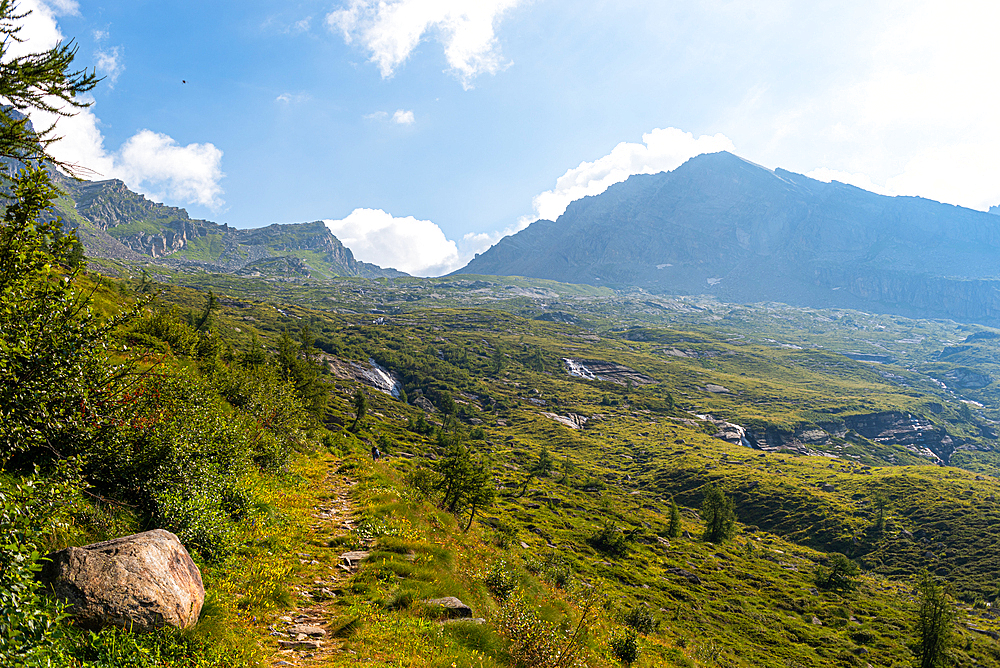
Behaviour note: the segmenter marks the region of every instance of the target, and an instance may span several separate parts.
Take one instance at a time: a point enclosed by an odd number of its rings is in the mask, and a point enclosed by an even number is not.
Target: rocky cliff
[[[59,184],[68,195],[59,202],[58,212],[78,233],[90,256],[132,261],[151,260],[174,266],[191,266],[213,271],[237,272],[249,276],[280,276],[288,278],[326,278],[337,276],[392,277],[406,274],[359,261],[320,221],[295,224],[277,224],[255,229],[240,229],[210,221],[190,218],[186,210],[157,203],[131,190],[118,179],[92,182],[72,180],[56,174]]]

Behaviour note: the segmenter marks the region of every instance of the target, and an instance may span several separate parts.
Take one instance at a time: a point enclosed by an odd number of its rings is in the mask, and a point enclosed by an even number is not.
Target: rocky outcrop
[[[843,422],[804,427],[791,431],[769,428],[746,429],[742,426],[714,418],[708,415],[699,415],[698,418],[712,422],[718,429],[715,437],[729,442],[767,451],[787,450],[806,455],[830,455],[834,453],[830,447],[836,439],[850,439],[851,432],[877,443],[901,447],[917,455],[944,464],[948,463],[952,454],[962,444],[944,429],[915,414],[891,411],[879,413],[845,416]]]
[[[81,547],[72,547],[50,554],[39,577],[52,595],[70,605],[69,611],[80,627],[95,630],[110,626],[145,631],[163,627],[186,628],[196,624],[201,611],[205,594],[200,572],[175,534],[160,529]]]
[[[320,358],[334,377],[345,380],[352,380],[363,384],[396,398],[401,396],[403,389],[402,378],[397,374],[382,367],[370,358],[367,365],[352,361],[346,361],[327,354],[321,354]]]
[[[563,358],[563,363],[569,375],[592,380],[599,380],[612,382],[622,385],[627,385],[630,381],[635,386],[655,384],[656,380],[646,375],[622,365],[600,360],[580,360],[569,358]]]

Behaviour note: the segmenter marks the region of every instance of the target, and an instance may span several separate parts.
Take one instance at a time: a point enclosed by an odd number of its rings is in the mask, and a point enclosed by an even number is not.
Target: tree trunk
[[[477,504],[473,503],[471,509],[470,516],[468,522],[463,531],[463,532],[467,532],[470,528],[476,511],[476,505]]]

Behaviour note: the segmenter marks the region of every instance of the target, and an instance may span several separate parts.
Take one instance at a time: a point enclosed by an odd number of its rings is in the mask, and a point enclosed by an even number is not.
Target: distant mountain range
[[[654,292],[680,294],[712,294],[725,301],[742,303],[768,301],[815,307],[843,307],[924,317],[940,317],[1000,324],[1000,216],[914,197],[886,197],[837,182],[826,183],[780,169],[769,170],[726,152],[697,156],[672,172],[634,176],[598,195],[573,202],[557,221],[539,220],[484,252],[455,274],[515,275],[619,288],[638,287]]]
[[[120,180],[77,181],[55,173],[55,179],[67,195],[58,200],[56,208],[68,226],[76,229],[89,257],[106,258],[135,262],[146,261],[174,267],[187,267],[252,276],[296,278],[331,278],[341,276],[359,276],[369,278],[407,276],[402,272],[358,261],[321,221],[296,224],[277,224],[255,229],[239,229],[209,221],[190,218],[186,210],[156,203],[131,190]]]

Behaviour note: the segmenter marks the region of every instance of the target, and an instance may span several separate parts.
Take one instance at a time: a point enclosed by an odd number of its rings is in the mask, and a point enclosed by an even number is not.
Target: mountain
[[[338,276],[359,276],[369,278],[407,276],[402,272],[358,261],[321,221],[295,224],[277,224],[255,229],[239,229],[205,220],[191,219],[186,210],[156,203],[130,190],[121,180],[77,181],[54,172],[56,181],[66,194],[58,200],[56,209],[70,227],[76,229],[89,257],[106,258],[136,262],[144,260],[175,267],[188,267],[253,276],[271,276],[295,278],[328,278]]]
[[[573,202],[556,221],[540,220],[482,253],[456,274],[516,275],[620,288],[639,287],[654,292],[680,294],[711,294],[730,302],[776,301],[803,306],[852,308],[922,317],[941,317],[1000,324],[1000,220],[998,216],[915,197],[885,197],[838,182],[826,183],[780,169],[769,170],[726,152],[697,156],[672,172],[634,176],[599,195]]]

